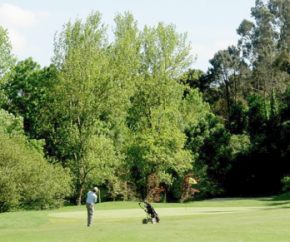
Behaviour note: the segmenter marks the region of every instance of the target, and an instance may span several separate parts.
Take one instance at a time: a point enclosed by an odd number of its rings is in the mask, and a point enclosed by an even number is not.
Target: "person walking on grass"
[[[92,225],[93,216],[94,210],[94,205],[97,201],[97,198],[98,188],[96,187],[95,186],[92,190],[87,193],[86,203],[87,213],[87,225],[88,227]]]

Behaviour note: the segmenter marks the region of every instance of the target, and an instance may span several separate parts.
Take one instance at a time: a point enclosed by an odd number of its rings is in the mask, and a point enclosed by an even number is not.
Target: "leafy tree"
[[[2,86],[5,82],[7,74],[15,62],[15,58],[12,54],[11,52],[12,48],[11,44],[9,40],[8,33],[1,25],[0,28],[0,106],[4,103],[6,102],[6,97],[3,92],[2,87]]]
[[[0,79],[3,78],[4,74],[7,73],[14,63],[15,59],[11,52],[12,47],[10,42],[9,39],[7,30],[5,30],[1,25],[0,27]]]
[[[196,69],[190,69],[184,73],[180,80],[181,83],[188,86],[190,89],[196,88],[200,91],[203,92],[210,87],[209,86],[210,83],[201,81],[202,77],[205,75],[203,71]]]
[[[184,91],[184,87],[175,80],[189,64],[189,48],[184,35],[178,35],[172,25],[167,26],[163,24],[159,24],[156,28],[145,27],[142,34],[141,49],[141,65],[140,72],[141,78],[137,84],[137,88],[135,93],[131,100],[132,104],[127,121],[130,129],[134,135],[131,143],[128,149],[128,153],[131,170],[134,171],[133,177],[143,194],[150,194],[152,189],[159,187],[162,183],[167,189],[171,186],[175,174],[181,174],[191,168],[191,157],[190,152],[184,149],[185,139],[182,128],[180,107]],[[155,177],[154,187],[151,187],[149,179]]]
[[[287,139],[283,140],[288,130],[281,127],[280,109],[273,98],[265,100],[263,96],[258,95],[254,95],[249,98],[249,108],[247,112],[248,120],[248,131],[250,143],[244,152],[235,152],[235,159],[233,163],[233,167],[228,175],[229,180],[228,185],[229,193],[233,195],[251,195],[258,194],[263,195],[277,193],[281,187],[280,181],[284,175],[286,175],[288,169],[284,159],[281,155],[285,149],[285,145],[283,145]],[[246,141],[240,140],[241,143]]]
[[[109,59],[109,67],[106,71],[109,73],[112,86],[108,95],[107,106],[103,116],[106,116],[106,122],[111,123],[110,128],[111,132],[110,136],[113,140],[115,145],[119,151],[124,151],[127,141],[130,137],[126,121],[127,119],[127,112],[131,105],[131,98],[134,94],[136,89],[136,84],[139,80],[139,71],[141,63],[140,47],[141,43],[140,36],[140,31],[138,30],[137,23],[131,13],[125,12],[123,15],[119,14],[115,17],[114,40],[106,50],[106,54]]]
[[[268,5],[268,7],[270,11],[274,16],[275,20],[275,24],[279,27],[279,38],[278,47],[283,50],[288,50],[289,52],[290,46],[290,28],[289,24],[290,18],[290,11],[289,2],[286,0],[269,0]]]
[[[255,93],[258,92],[265,97],[270,96],[273,92],[282,93],[285,89],[289,80],[281,65],[285,65],[285,54],[283,54],[289,52],[288,37],[289,28],[286,22],[289,14],[288,0],[277,0],[270,1],[266,4],[261,0],[257,0],[255,5],[252,9],[252,15],[255,21],[253,23],[245,19],[238,28],[238,34],[242,37],[239,41],[239,46],[241,49],[245,60],[253,69],[251,80],[251,85]],[[280,69],[275,67],[280,65]]]
[[[52,86],[56,83],[57,77],[56,68],[52,65],[49,67],[41,69],[39,65],[30,58],[26,59],[26,60],[18,62],[12,69],[3,88],[8,101],[6,103],[3,107],[10,112],[16,115],[21,115],[24,119],[24,128],[26,133],[33,138],[49,138],[44,135],[45,126],[43,122],[40,122],[43,116],[47,115],[47,110],[52,94],[50,93]]]
[[[221,91],[221,96],[224,101],[226,109],[225,110],[225,118],[228,123],[231,122],[231,109],[233,105],[236,105],[241,96],[241,91],[243,83],[241,83],[243,79],[242,78],[243,71],[246,67],[246,65],[240,58],[240,52],[234,45],[225,50],[218,51],[215,55],[210,61],[212,66],[209,71],[213,79],[212,84],[218,86]],[[220,108],[223,109],[223,107]]]
[[[25,207],[42,209],[61,205],[65,197],[69,196],[71,188],[70,185],[70,177],[68,171],[64,170],[62,167],[50,164],[45,159],[42,151],[43,147],[43,142],[38,140],[29,140],[24,134],[21,118],[17,118],[3,110],[0,110],[0,160],[0,212],[6,211],[20,207]]]
[[[213,196],[220,195],[225,193],[225,184],[226,176],[231,167],[232,151],[230,144],[230,139],[231,137],[229,133],[224,127],[217,117],[208,111],[209,112],[204,112],[204,117],[197,116],[198,120],[186,129],[187,141],[186,148],[191,150],[194,155],[195,153],[195,161],[193,169],[195,176],[199,178],[199,187],[201,187],[201,192],[198,196]]]
[[[190,45],[187,40],[187,34],[178,34],[175,29],[173,25],[167,25],[160,23],[154,28],[145,26],[143,31],[142,38],[142,43],[141,47],[142,55],[142,60],[141,73],[146,76],[150,76],[161,78],[179,78],[189,66],[192,60],[190,53]]]
[[[53,105],[56,105],[54,118],[61,121],[53,132],[56,141],[55,145],[59,157],[64,160],[69,160],[68,165],[74,171],[77,203],[81,202],[83,190],[91,183],[105,183],[111,192],[112,196],[116,196],[112,182],[116,181],[115,177],[117,171],[124,170],[121,166],[123,159],[121,153],[125,148],[123,144],[128,138],[128,133],[126,125],[126,117],[137,76],[139,61],[138,56],[139,48],[138,31],[133,17],[128,13],[116,17],[115,41],[107,46],[105,28],[101,23],[100,13],[92,13],[83,24],[79,19],[73,24],[69,23],[65,27],[56,44],[55,63],[58,67],[60,72],[60,81],[55,87],[56,98]],[[97,146],[104,147],[100,150]],[[110,176],[103,176],[110,173]]]
[[[99,13],[95,12],[88,16],[83,24],[80,19],[74,22],[66,24],[56,40],[54,62],[59,70],[59,82],[53,87],[55,98],[52,105],[53,109],[53,114],[49,117],[48,122],[51,120],[55,122],[52,127],[52,131],[54,139],[54,146],[57,151],[57,157],[65,161],[70,161],[66,164],[73,170],[76,192],[75,196],[79,205],[81,203],[82,195],[88,181],[88,176],[92,169],[90,156],[90,143],[94,135],[102,134],[107,125],[103,122],[101,117],[108,107],[108,97],[110,94],[112,84],[108,71],[108,59],[105,55],[104,48],[106,44],[105,28],[101,22],[101,17]]]
[[[259,137],[259,133],[262,133],[265,128],[267,120],[268,120],[269,116],[269,102],[266,102],[261,96],[257,95],[252,95],[254,96],[249,97],[249,108],[248,112],[249,126],[249,133],[253,138],[257,138]]]

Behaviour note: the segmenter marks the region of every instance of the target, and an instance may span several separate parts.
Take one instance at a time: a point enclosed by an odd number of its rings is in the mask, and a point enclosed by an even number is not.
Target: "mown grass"
[[[138,202],[109,202],[97,204],[93,227],[86,228],[86,211],[84,206],[76,207],[72,206],[50,211],[24,211],[0,214],[0,241],[7,242],[29,241],[42,242],[66,241],[71,242],[94,241],[159,241],[168,241],[227,242],[240,241],[253,242],[290,241],[290,202],[289,197],[273,197],[269,198],[261,198],[243,199],[239,198],[225,199],[214,199],[203,201],[198,201],[184,204],[172,203],[154,205],[161,218],[161,223],[143,225],[141,221],[145,214],[138,206]]]

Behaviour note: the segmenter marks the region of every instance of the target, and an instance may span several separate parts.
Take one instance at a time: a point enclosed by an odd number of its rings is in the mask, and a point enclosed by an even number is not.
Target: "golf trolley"
[[[143,201],[145,202],[140,202],[138,203],[140,207],[144,210],[147,216],[147,217],[142,220],[143,225],[144,224],[148,224],[146,223],[150,222],[153,224],[161,222],[160,221],[160,219],[157,213],[154,209],[150,203]]]

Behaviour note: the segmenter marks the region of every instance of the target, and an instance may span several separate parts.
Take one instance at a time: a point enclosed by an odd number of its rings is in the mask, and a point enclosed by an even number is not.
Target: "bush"
[[[283,190],[285,192],[290,191],[290,176],[286,176],[284,177],[283,177],[281,181],[283,185],[282,191]]]
[[[0,175],[0,212],[7,211],[20,207],[25,207],[41,209],[58,206],[62,203],[64,198],[70,194],[70,177],[68,171],[67,171],[60,167],[49,164],[37,150],[29,147],[25,141],[19,137],[10,137],[1,133],[0,138]]]
[[[65,197],[69,195],[71,189],[70,185],[71,179],[67,170],[49,163],[45,158],[41,150],[42,142],[35,140],[32,141],[28,140],[21,130],[21,120],[1,110],[0,111],[0,142],[0,212],[12,210],[21,207],[42,209],[61,205]],[[13,130],[9,128],[14,127]]]

